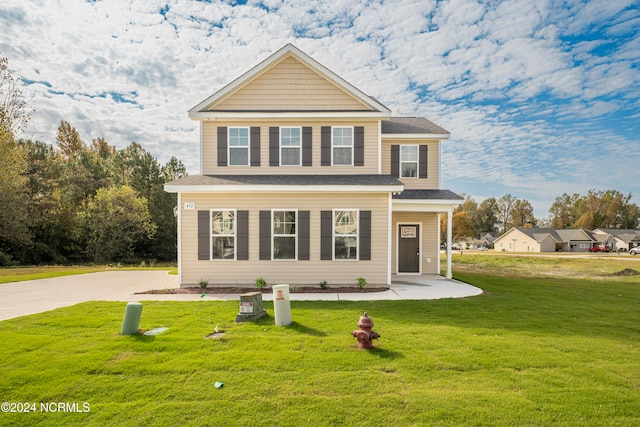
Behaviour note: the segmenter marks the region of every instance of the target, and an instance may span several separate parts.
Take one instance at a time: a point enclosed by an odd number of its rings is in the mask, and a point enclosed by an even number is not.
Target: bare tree
[[[29,104],[29,100],[24,96],[24,85],[20,79],[12,75],[9,69],[8,58],[0,56],[0,125],[5,129],[12,134],[19,133],[25,129],[30,116],[33,111]]]

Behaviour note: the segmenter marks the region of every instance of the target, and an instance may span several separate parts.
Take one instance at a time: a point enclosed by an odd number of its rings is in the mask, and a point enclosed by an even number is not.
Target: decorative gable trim
[[[371,110],[368,111],[330,112],[301,112],[313,117],[323,116],[328,117],[334,114],[338,117],[390,117],[391,112],[387,107],[358,89],[293,45],[288,44],[229,84],[224,87],[189,110],[189,117],[194,120],[204,120],[208,118],[228,117],[239,118],[254,118],[268,113],[264,111],[234,112],[210,111],[212,106],[226,98],[264,72],[274,66],[287,57],[293,56],[316,72],[327,80],[346,92]],[[294,112],[272,112],[267,115],[274,118],[274,114],[279,117],[284,113],[283,117],[292,113],[298,118],[300,113]]]

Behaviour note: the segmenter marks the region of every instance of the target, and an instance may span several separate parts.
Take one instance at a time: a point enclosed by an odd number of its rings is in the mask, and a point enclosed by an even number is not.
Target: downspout
[[[393,210],[392,195],[391,191],[388,195],[388,223],[387,227],[388,231],[387,244],[387,285],[390,286],[392,281],[391,277],[392,265],[392,230],[393,224],[392,220]]]
[[[451,252],[452,238],[452,207],[447,212],[447,260],[446,275],[446,279],[452,279],[452,263],[451,256],[452,250]]]
[[[437,250],[436,255],[437,253],[436,262],[438,275],[440,274],[441,268],[441,256],[440,247],[442,242],[441,241],[441,213],[438,213],[437,216]]]
[[[182,213],[181,215],[182,208],[182,199],[181,194],[179,191],[177,194],[177,208],[176,212],[177,230],[177,254],[178,276],[178,285],[180,286],[182,283],[182,265],[181,261],[182,257],[182,246],[181,242],[182,228]]]

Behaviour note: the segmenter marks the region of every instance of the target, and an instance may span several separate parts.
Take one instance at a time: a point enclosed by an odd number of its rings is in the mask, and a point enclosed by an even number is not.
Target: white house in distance
[[[610,249],[614,251],[620,250],[623,251],[627,251],[636,246],[640,246],[640,230],[630,229],[595,229],[593,232],[600,243],[609,245]]]
[[[292,45],[288,44],[190,110],[189,116],[200,123],[201,173],[166,183],[164,190],[178,194],[178,265],[180,286],[193,286],[206,279],[213,286],[252,286],[259,277],[270,283],[286,283],[294,285],[357,285],[357,278],[365,278],[370,285],[388,285],[396,275],[440,275],[440,215],[447,216],[447,248],[451,248],[451,219],[453,209],[464,201],[456,194],[441,187],[441,146],[450,133],[423,117],[394,117],[388,108]],[[447,256],[446,277],[451,278],[451,258]]]

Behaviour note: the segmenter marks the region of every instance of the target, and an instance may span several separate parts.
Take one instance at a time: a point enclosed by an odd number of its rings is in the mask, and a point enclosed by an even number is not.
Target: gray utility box
[[[252,292],[250,293],[242,294],[240,297],[240,313],[236,317],[236,322],[242,322],[260,319],[266,315],[266,312],[263,307],[262,294],[261,292]]]

